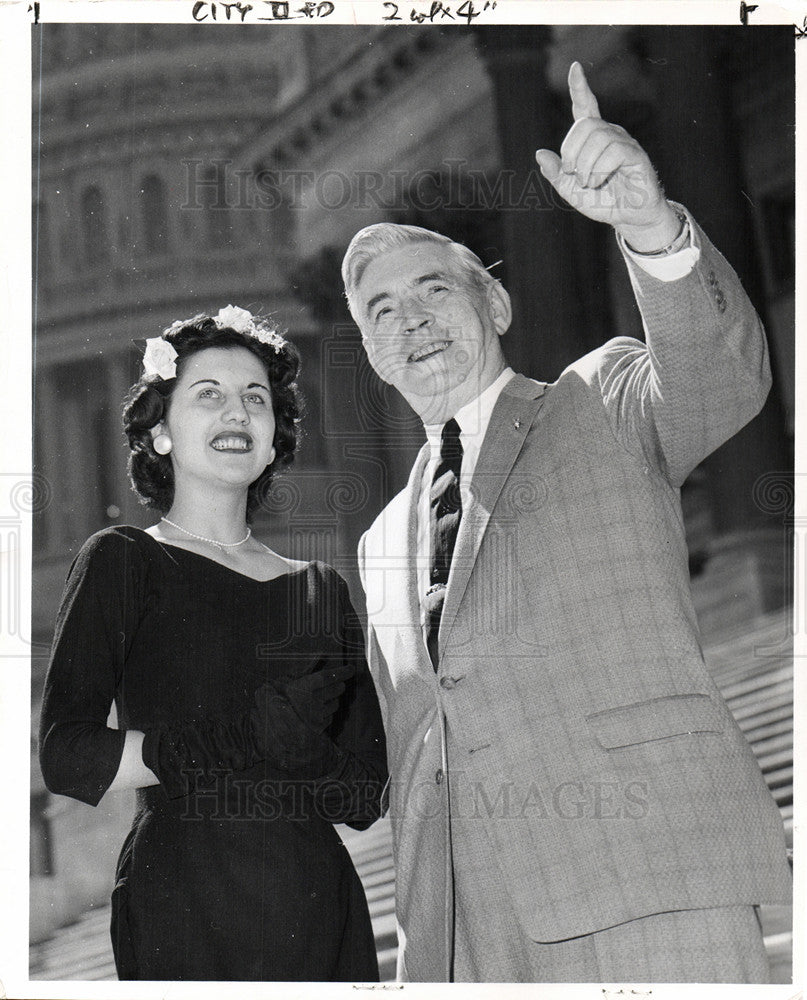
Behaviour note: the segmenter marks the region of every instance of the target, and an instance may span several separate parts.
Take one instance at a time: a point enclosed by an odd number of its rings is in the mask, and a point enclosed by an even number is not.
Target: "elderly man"
[[[499,343],[512,318],[508,294],[469,250],[425,229],[381,224],[357,233],[342,264],[348,300],[373,367],[421,415],[427,439],[403,492],[393,499],[361,540],[359,559],[367,599],[369,656],[388,730],[400,950],[399,977],[419,981],[627,981],[764,982],[768,970],[755,906],[788,899],[790,883],[780,819],[755,760],[704,666],[690,592],[679,488],[694,467],[755,415],[767,395],[770,377],[763,329],[735,274],[684,209],[665,199],[646,153],[622,128],[603,121],[579,63],[568,76],[575,121],[558,155],[544,149],[535,154],[543,175],[574,208],[615,228],[643,318],[647,343],[618,337],[570,366],[553,385],[533,381],[507,368]]]

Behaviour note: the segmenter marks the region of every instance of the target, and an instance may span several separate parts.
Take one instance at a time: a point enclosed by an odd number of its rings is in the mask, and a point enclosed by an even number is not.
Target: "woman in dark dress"
[[[133,486],[143,501],[163,514],[158,524],[144,531],[133,527],[108,528],[89,538],[71,567],[57,624],[42,713],[39,758],[48,788],[96,806],[109,789],[137,788],[137,814],[120,856],[113,896],[112,936],[119,979],[177,980],[370,981],[378,978],[372,929],[362,886],[333,824],[342,821],[362,830],[381,814],[387,757],[377,698],[363,655],[363,641],[343,579],[326,565],[287,560],[253,539],[247,521],[268,488],[274,468],[291,462],[296,444],[298,359],[294,349],[262,320],[230,306],[216,315],[177,323],[147,344],[144,375],[130,393],[124,412]],[[119,729],[106,725],[114,701]]]

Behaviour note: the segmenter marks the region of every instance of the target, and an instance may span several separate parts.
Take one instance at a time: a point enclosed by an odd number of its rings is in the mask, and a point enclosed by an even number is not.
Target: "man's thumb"
[[[535,157],[543,176],[551,182],[555,181],[561,171],[561,160],[559,156],[550,150],[544,149],[540,149],[536,151]]]

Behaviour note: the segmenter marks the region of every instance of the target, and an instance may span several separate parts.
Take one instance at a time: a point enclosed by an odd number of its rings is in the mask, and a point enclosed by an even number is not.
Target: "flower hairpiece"
[[[255,317],[248,310],[235,306],[230,305],[220,310],[213,320],[220,329],[226,327],[246,335],[253,337],[262,343],[272,347],[275,353],[279,353],[286,345],[285,339],[261,317]]]
[[[178,355],[173,345],[161,336],[146,340],[146,346],[143,360],[145,376],[156,375],[165,380],[176,377],[176,359]]]
[[[213,321],[219,329],[229,328],[237,332],[254,338],[279,353],[286,345],[285,339],[262,317],[253,316],[249,311],[232,305],[220,309]],[[189,324],[193,320],[177,320],[163,330],[162,336],[145,340],[145,352],[143,358],[145,376],[155,375],[165,380],[176,377],[176,360],[179,355],[171,342],[165,339]]]

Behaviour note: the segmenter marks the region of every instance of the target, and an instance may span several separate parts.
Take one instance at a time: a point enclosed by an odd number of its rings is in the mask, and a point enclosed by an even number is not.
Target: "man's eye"
[[[376,322],[388,318],[392,315],[392,311],[391,307],[387,306],[379,310],[376,314]]]
[[[430,287],[430,293],[436,293],[448,291],[447,287],[441,284],[437,284]]]

